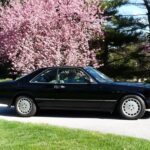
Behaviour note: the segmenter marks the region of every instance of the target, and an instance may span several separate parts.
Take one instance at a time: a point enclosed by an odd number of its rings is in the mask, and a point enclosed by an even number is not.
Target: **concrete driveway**
[[[0,119],[4,119],[6,120],[23,122],[38,123],[42,123],[52,125],[62,126],[65,127],[82,129],[96,131],[104,133],[111,133],[121,135],[125,135],[135,137],[142,138],[150,140],[150,111],[147,111],[145,116],[142,119],[130,121],[131,120],[124,120],[120,118],[118,117],[120,116],[115,116],[108,113],[94,112],[87,112],[67,111],[40,111],[36,116],[27,118],[18,117],[14,109],[15,108],[8,108],[4,105],[0,105]]]

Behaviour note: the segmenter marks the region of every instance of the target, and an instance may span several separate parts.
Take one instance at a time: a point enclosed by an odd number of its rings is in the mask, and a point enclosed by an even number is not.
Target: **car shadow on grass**
[[[122,120],[126,120],[122,118],[116,113],[103,112],[95,111],[81,111],[65,110],[38,110],[37,114],[33,117],[41,117],[45,118],[46,117],[57,117],[61,118],[59,117],[66,118],[89,118],[106,119],[111,119]],[[18,116],[14,108],[14,107],[9,108],[5,106],[4,108],[4,106],[0,106],[0,116],[13,117],[18,117]],[[146,112],[143,118],[141,119],[149,119],[150,117],[150,111],[146,111]]]

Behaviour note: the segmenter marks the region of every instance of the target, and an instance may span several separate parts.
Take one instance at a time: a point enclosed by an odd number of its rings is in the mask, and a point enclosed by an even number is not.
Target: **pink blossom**
[[[103,22],[102,12],[99,8],[96,1],[88,3],[83,0],[27,0],[22,3],[12,0],[9,6],[4,7],[0,6],[0,59],[8,58],[12,63],[14,70],[20,71],[23,73],[27,73],[38,68],[43,67],[61,65],[81,66],[85,66],[91,64],[95,66],[99,65],[96,59],[96,50],[89,50],[89,45],[88,43],[90,39],[98,37],[100,38],[104,36],[103,35],[101,23]]]

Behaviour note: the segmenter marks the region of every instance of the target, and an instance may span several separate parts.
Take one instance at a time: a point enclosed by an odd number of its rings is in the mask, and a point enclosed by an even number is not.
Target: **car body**
[[[41,109],[53,109],[76,110],[92,110],[103,111],[114,112],[114,110],[118,110],[122,116],[128,119],[137,119],[143,116],[146,109],[150,108],[150,85],[142,83],[116,82],[110,79],[102,73],[91,67],[51,67],[47,68],[42,68],[35,71],[23,77],[13,81],[1,82],[0,85],[0,103],[6,104],[10,106],[14,105],[19,115],[24,116],[30,116],[34,115],[38,108]],[[35,110],[32,112],[28,111],[30,106],[30,110],[34,108]]]

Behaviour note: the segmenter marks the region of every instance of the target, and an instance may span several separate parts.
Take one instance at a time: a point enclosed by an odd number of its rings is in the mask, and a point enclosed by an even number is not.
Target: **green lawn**
[[[138,139],[120,136],[117,136],[109,134],[102,134],[94,132],[90,132],[86,131],[71,129],[56,127],[45,125],[24,124],[24,123],[11,122],[0,120],[0,150],[149,150],[150,148],[150,142],[145,140]]]
[[[8,81],[13,80],[9,78],[5,78],[7,79],[0,79],[0,82]]]

